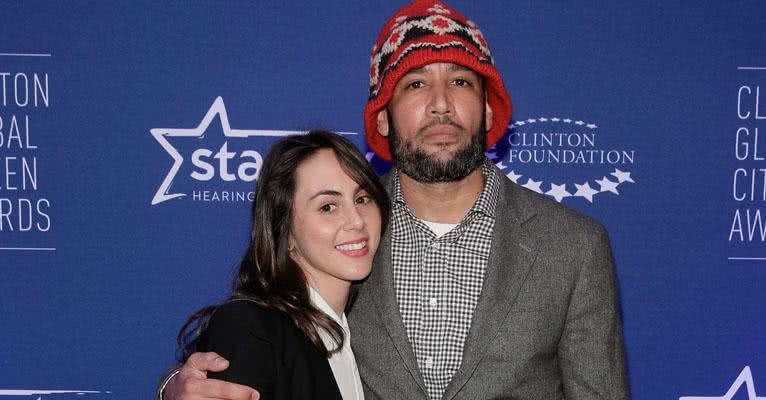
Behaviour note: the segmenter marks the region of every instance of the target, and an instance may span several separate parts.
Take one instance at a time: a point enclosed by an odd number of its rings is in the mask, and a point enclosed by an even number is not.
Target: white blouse
[[[314,306],[329,316],[342,327],[345,337],[344,343],[342,349],[338,352],[332,354],[328,360],[332,371],[341,393],[344,400],[363,400],[364,396],[363,389],[354,355],[350,345],[350,332],[345,312],[339,317],[328,303],[324,300],[316,289],[309,287],[310,291],[310,299]],[[326,347],[332,349],[337,345],[328,332],[320,328],[318,332]]]

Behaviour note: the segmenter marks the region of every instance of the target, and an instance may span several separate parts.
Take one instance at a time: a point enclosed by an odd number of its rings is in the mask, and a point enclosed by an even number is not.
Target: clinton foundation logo
[[[305,133],[301,131],[275,130],[238,129],[231,127],[223,99],[218,96],[197,125],[193,127],[163,128],[154,128],[149,131],[172,159],[172,163],[150,202],[153,206],[170,200],[187,198],[199,202],[232,203],[251,202],[254,197],[254,189],[264,158],[270,146],[278,137]],[[338,132],[345,135],[356,135],[352,132]]]
[[[619,196],[629,190],[629,185],[637,183],[633,174],[637,151],[616,146],[614,138],[604,134],[603,141],[600,126],[594,122],[567,117],[549,116],[514,121],[509,126],[509,134],[488,154],[494,160],[499,168],[514,182],[538,193],[547,195],[559,202],[570,201],[577,199],[591,203],[608,196]]]

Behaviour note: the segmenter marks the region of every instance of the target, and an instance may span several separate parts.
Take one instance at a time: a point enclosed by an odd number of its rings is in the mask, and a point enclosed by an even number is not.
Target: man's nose
[[[432,87],[430,93],[428,113],[430,116],[448,115],[452,113],[452,103],[448,89],[447,84],[437,84]]]

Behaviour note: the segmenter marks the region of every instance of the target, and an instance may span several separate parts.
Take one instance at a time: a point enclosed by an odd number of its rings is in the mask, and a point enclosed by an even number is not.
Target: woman
[[[369,163],[349,141],[330,132],[312,131],[306,134],[287,137],[273,145],[261,170],[252,211],[253,224],[250,243],[234,281],[231,298],[221,305],[206,307],[191,316],[178,334],[184,360],[194,351],[214,351],[230,361],[230,366],[224,372],[210,376],[250,386],[258,390],[263,399],[301,398],[344,399],[363,399],[361,384],[351,348],[345,313],[353,282],[364,279],[369,272],[389,210],[387,194]]]

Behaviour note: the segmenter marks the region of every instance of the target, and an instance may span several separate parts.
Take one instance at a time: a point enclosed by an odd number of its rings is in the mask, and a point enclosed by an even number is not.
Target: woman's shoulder
[[[290,325],[288,317],[282,312],[268,308],[252,300],[244,299],[235,299],[226,302],[217,307],[211,316],[208,322],[206,332],[212,336],[219,332],[225,332],[228,334],[235,334],[236,332],[253,334],[263,338],[269,337],[279,333]]]

